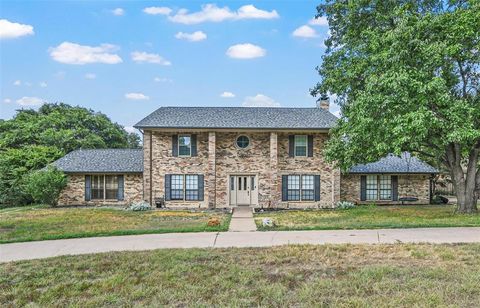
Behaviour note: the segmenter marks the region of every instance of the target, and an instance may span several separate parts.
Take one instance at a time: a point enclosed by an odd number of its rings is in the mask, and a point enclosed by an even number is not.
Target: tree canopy
[[[46,104],[40,107],[37,111],[30,109],[19,110],[12,119],[0,121],[0,204],[9,204],[28,203],[32,198],[24,189],[24,180],[29,172],[45,167],[49,163],[76,149],[83,148],[139,148],[139,136],[125,131],[121,125],[114,123],[104,114],[81,107],[72,106],[62,103],[56,104]]]
[[[451,175],[457,193],[459,212],[475,212],[480,182],[479,158],[480,152],[480,0],[364,0],[360,1],[328,0],[317,8],[318,16],[327,16],[331,35],[325,42],[327,49],[321,65],[317,68],[322,79],[312,90],[313,95],[328,93],[337,95],[336,102],[341,105],[342,116],[327,146],[326,153],[329,160],[335,160],[344,171],[354,164],[374,161],[387,154],[409,151],[431,161],[439,162]]]

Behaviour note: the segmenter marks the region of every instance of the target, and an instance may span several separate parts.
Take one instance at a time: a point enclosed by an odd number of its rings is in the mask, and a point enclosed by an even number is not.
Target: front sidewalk
[[[240,232],[223,232],[179,233],[139,235],[70,239],[4,244],[0,245],[0,262],[4,262],[52,257],[56,256],[85,254],[118,251],[137,251],[170,248],[214,248],[237,247],[263,247],[292,244],[373,244],[414,243],[426,242],[431,243],[469,243],[480,242],[480,227],[463,227],[459,228],[434,228],[355,230],[307,231]]]

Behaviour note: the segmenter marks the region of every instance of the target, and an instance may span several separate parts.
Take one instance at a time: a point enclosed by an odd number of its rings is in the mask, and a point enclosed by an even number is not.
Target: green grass
[[[389,228],[407,228],[430,227],[461,227],[480,226],[480,214],[462,215],[464,214],[455,214],[455,206],[419,206],[407,205],[405,206],[359,206],[353,209],[345,210],[294,210],[259,213],[255,214],[255,221],[259,230],[320,230],[343,229],[366,229]],[[272,228],[264,228],[261,223],[264,217],[272,218],[276,226]]]
[[[9,208],[0,210],[0,243],[85,237],[117,235],[145,234],[152,233],[184,232],[227,231],[231,215],[220,212],[159,211],[135,212],[109,208],[49,208],[40,206]],[[215,227],[207,227],[209,217],[219,217],[222,225]]]
[[[238,307],[266,306],[271,307],[317,307],[321,306],[350,307],[476,307],[480,301],[480,244],[450,245],[429,245],[397,244],[393,245],[351,245],[287,246],[267,248],[157,250],[145,252],[123,252],[65,257],[0,264],[0,306],[7,307],[36,306],[114,307],[133,306],[217,307],[231,306]]]

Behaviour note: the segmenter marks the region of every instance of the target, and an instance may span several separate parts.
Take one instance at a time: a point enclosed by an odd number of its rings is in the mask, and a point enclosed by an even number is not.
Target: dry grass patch
[[[480,214],[472,214],[468,215],[460,214],[455,214],[455,206],[435,206],[431,205],[421,206],[406,205],[404,206],[359,206],[355,208],[347,210],[294,210],[259,213],[255,214],[255,220],[259,230],[317,230],[340,229],[363,229],[396,228],[437,227],[465,227],[480,226]],[[276,226],[272,228],[264,228],[261,223],[264,217],[272,218]]]
[[[109,208],[61,208],[27,207],[25,208],[12,208],[0,210],[0,243],[38,240],[81,237],[111,235],[117,235],[151,233],[180,232],[223,231],[228,229],[230,215],[220,212],[159,211],[153,211],[135,212]],[[207,226],[207,221],[214,216],[220,220],[220,226]]]
[[[44,306],[133,306],[137,305],[194,307],[227,306],[249,307],[254,306],[284,307],[289,306],[314,307],[322,306],[357,307],[427,307],[450,306],[475,307],[480,301],[480,244],[450,245],[427,245],[399,244],[395,245],[336,245],[314,246],[288,246],[265,248],[159,250],[146,252],[130,252],[61,257],[42,260],[24,261],[0,265],[0,305],[9,306],[39,305]]]

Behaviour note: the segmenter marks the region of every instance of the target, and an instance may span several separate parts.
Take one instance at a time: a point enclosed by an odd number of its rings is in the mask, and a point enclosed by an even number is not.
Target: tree
[[[25,191],[33,198],[34,202],[42,204],[47,204],[51,206],[56,206],[61,192],[65,187],[67,183],[67,179],[64,173],[52,167],[48,167],[44,170],[39,170],[31,172],[26,178],[25,183]]]
[[[336,102],[341,105],[341,118],[332,132],[326,150],[327,158],[336,162],[344,171],[354,164],[374,161],[387,154],[409,151],[425,159],[440,162],[449,173],[453,181],[458,201],[458,212],[468,213],[477,211],[476,203],[480,192],[480,99],[479,95],[480,79],[480,0],[366,0],[362,1],[329,0],[317,7],[318,17],[327,16],[331,35],[325,42],[327,49],[321,65],[317,69],[322,79],[311,91],[314,96],[330,92],[337,95]]]
[[[29,109],[19,110],[12,119],[0,121],[0,204],[25,204],[33,201],[31,196],[25,191],[24,186],[27,174],[31,171],[40,169],[69,152],[81,148],[135,148],[139,147],[140,136],[126,132],[122,126],[113,122],[105,115],[86,108],[69,106],[60,102],[59,104],[46,104],[40,107],[38,111]]]

